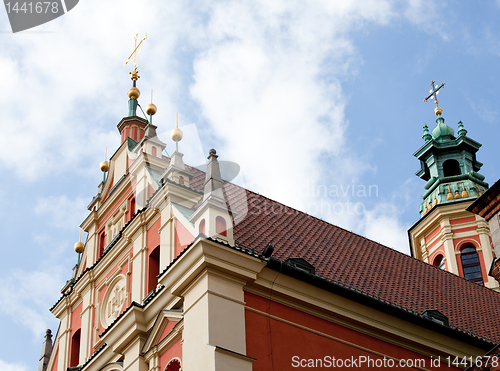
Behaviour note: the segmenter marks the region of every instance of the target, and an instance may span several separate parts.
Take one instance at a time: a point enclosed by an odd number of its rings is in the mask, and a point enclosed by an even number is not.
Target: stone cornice
[[[235,278],[241,279],[249,282],[254,280],[266,264],[262,259],[237,250],[223,244],[211,240],[198,237],[190,246],[187,251],[165,271],[159,277],[159,283],[170,288],[173,295],[182,296],[183,291],[194,281],[201,272],[210,267],[215,270],[223,272]]]

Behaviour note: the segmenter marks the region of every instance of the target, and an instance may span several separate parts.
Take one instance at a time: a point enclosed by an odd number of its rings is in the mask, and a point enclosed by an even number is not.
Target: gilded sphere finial
[[[131,87],[128,91],[128,93],[127,93],[130,99],[138,99],[140,95],[140,92],[138,88],[136,87]]]
[[[171,137],[173,141],[177,142],[183,139],[183,134],[182,130],[177,127],[171,131]]]
[[[79,254],[83,252],[84,248],[84,243],[80,241],[79,241],[75,243],[74,248],[75,252]]]
[[[178,113],[176,113],[176,128],[174,128],[171,132],[171,139],[176,142],[180,141],[183,137],[183,133],[181,129],[178,128]]]
[[[442,114],[442,109],[440,107],[436,107],[434,110],[434,111],[437,117],[438,116]]]
[[[146,106],[146,114],[150,115],[154,115],[157,111],[157,107],[152,103],[151,103]]]
[[[105,160],[100,163],[100,170],[103,172],[108,172],[109,168],[109,162]]]

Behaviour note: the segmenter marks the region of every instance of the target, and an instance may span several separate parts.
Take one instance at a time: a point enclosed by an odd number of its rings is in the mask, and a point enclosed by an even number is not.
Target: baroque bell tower
[[[436,126],[431,133],[425,124],[423,138],[426,143],[413,155],[420,160],[421,168],[415,174],[425,181],[425,189],[419,209],[420,219],[409,231],[411,251],[413,257],[485,286],[497,289],[498,283],[487,275],[494,257],[488,223],[482,218],[467,211],[467,207],[489,187],[484,181],[485,177],[478,173],[482,165],[476,158],[476,153],[482,145],[469,137],[462,121],[459,121],[457,136],[453,129],[445,124],[445,120],[442,116],[442,110],[438,105],[437,96],[445,84],[438,85],[432,80],[430,94],[424,101],[433,100],[436,106],[433,112],[437,115]]]

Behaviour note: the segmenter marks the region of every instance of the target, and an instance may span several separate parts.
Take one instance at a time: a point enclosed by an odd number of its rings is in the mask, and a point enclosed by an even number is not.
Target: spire
[[[74,248],[75,251],[78,255],[78,264],[80,264],[80,261],[81,253],[83,253],[84,249],[84,244],[81,240],[82,228],[80,228],[80,234],[79,241],[75,243]]]
[[[207,236],[225,240],[228,244],[234,245],[233,224],[234,212],[229,210],[224,197],[222,186],[223,185],[218,157],[215,150],[211,149],[209,152],[206,174],[204,185],[204,195],[201,204],[191,216],[189,220],[195,225],[195,230]]]
[[[103,173],[103,182],[105,182],[106,178],[106,174],[109,170],[109,163],[107,160],[107,148],[106,146],[105,153],[105,159],[100,164],[100,169]]]
[[[128,90],[129,102],[128,101],[129,112],[128,117],[136,116],[136,113],[138,104],[137,100],[140,95],[140,91],[136,86],[136,82],[140,76],[138,75],[137,52],[138,48],[147,37],[147,33],[145,36],[139,43],[137,43],[138,37],[138,32],[134,38],[135,43],[135,47],[129,58],[125,62],[126,66],[133,55],[134,59],[134,69],[130,72],[131,76],[131,80],[133,81],[133,86]]]
[[[50,329],[46,330],[45,340],[42,347],[41,357],[39,361],[39,364],[38,371],[46,371],[47,367],[52,351],[53,347],[52,340],[52,334]]]
[[[151,103],[146,106],[146,114],[149,115],[149,121],[151,125],[152,123],[152,116],[157,112],[157,108],[153,103],[153,90],[151,90]]]
[[[137,107],[139,106],[138,99],[140,95],[140,91],[137,87],[137,81],[140,77],[138,73],[137,53],[138,49],[147,37],[147,33],[144,38],[138,42],[138,34],[134,36],[135,46],[133,51],[125,62],[126,66],[133,56],[134,60],[134,64],[133,69],[130,73],[132,82],[132,87],[128,90],[127,94],[129,98],[128,105],[128,115],[122,119],[118,125],[118,129],[121,136],[121,143],[126,142],[128,137],[136,142],[141,140],[144,137],[145,129],[149,121],[146,119],[141,118],[137,116]],[[150,113],[153,107],[148,106]]]
[[[442,83],[441,85],[434,84],[436,81],[432,80],[430,85],[431,85],[430,93],[424,100],[426,103],[429,99],[433,99],[436,106],[433,112],[438,116],[436,120],[437,125],[432,132],[432,138],[435,140],[442,141],[448,139],[454,139],[454,130],[446,125],[444,122],[444,118],[441,116],[442,110],[438,105],[437,95],[440,93],[440,89],[444,87],[446,83]],[[424,137],[427,143],[426,134],[424,130]]]
[[[172,140],[176,143],[176,151],[178,151],[178,142],[183,139],[183,134],[182,130],[178,128],[178,113],[176,113],[176,128],[171,131],[171,136]]]
[[[176,112],[176,127],[171,132],[171,136],[172,140],[176,142],[176,147],[175,151],[171,154],[170,159],[170,165],[162,176],[162,181],[165,181],[167,178],[173,181],[182,185],[189,186],[190,181],[194,175],[190,171],[186,170],[183,160],[184,154],[178,151],[178,142],[183,139],[183,134],[182,130],[178,128],[178,115]]]
[[[458,124],[459,124],[459,128],[458,133],[459,136],[466,136],[467,132],[467,130],[465,129],[463,124],[461,120],[460,120]]]
[[[427,142],[428,141],[432,139],[432,137],[429,132],[428,126],[425,124],[423,128],[424,130],[424,134],[422,138]]]
[[[428,92],[430,93],[425,99],[424,97],[424,102],[427,102],[429,98],[430,99],[434,99],[434,103],[436,104],[436,108],[434,110],[435,114],[439,117],[442,113],[442,110],[438,105],[437,95],[441,92],[439,90],[445,86],[445,82],[440,85],[434,85],[435,81],[433,80],[432,79],[430,86],[431,84],[431,90]]]
[[[222,181],[219,163],[217,159],[216,150],[214,149],[210,149],[208,158],[209,162],[207,168],[206,175],[206,179],[204,185],[204,196],[203,201],[211,199],[217,202],[225,203],[223,194],[222,189]]]
[[[466,137],[467,132],[462,122],[458,123],[458,134],[456,138],[454,129],[446,125],[441,109],[438,105],[437,96],[445,84],[438,85],[432,80],[430,93],[423,101],[433,99],[436,106],[434,110],[436,117],[436,127],[429,134],[429,128],[425,124],[423,137],[425,144],[414,154],[420,161],[420,170],[415,174],[426,181],[425,190],[419,210],[422,217],[436,205],[454,203],[460,200],[477,197],[479,191],[486,189],[488,185],[484,181],[484,176],[478,173],[483,163],[476,161],[476,154],[481,144]]]

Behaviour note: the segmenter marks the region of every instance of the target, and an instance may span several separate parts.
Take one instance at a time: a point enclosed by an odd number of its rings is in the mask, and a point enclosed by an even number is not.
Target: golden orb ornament
[[[84,248],[84,243],[80,241],[76,243],[75,242],[74,248],[75,252],[79,254],[83,252]]]
[[[138,99],[139,95],[140,97],[140,92],[138,88],[136,87],[131,87],[128,91],[128,93],[127,93],[130,99]]]
[[[157,111],[157,107],[152,103],[151,103],[146,106],[146,114],[150,115],[154,115]]]
[[[171,139],[176,142],[177,142],[183,139],[183,134],[182,130],[177,127],[171,131]]]
[[[442,109],[440,107],[436,107],[434,110],[434,111],[436,115],[437,116],[442,114]]]
[[[109,162],[105,160],[100,163],[100,170],[103,172],[108,172],[109,168]]]

